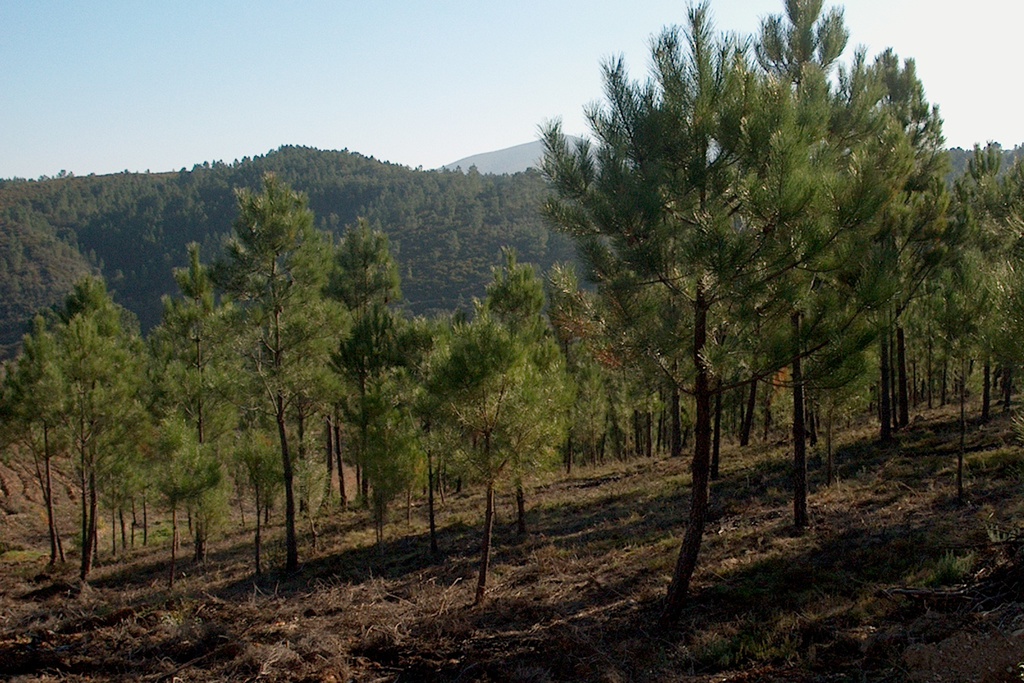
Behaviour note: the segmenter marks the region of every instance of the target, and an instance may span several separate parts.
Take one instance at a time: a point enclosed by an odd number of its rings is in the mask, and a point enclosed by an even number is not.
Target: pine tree
[[[321,294],[327,279],[330,253],[328,241],[314,229],[312,215],[303,196],[272,175],[266,175],[259,195],[245,189],[237,192],[239,215],[223,256],[214,266],[213,281],[238,304],[237,323],[240,349],[255,391],[262,395],[263,407],[276,425],[281,456],[285,494],[286,571],[298,569],[294,458],[289,413],[314,374],[324,371],[329,345],[339,326],[337,311]]]
[[[23,338],[22,352],[4,379],[2,401],[4,440],[14,442],[31,455],[46,509],[50,551],[49,565],[65,561],[64,549],[54,512],[52,476],[52,461],[67,452],[66,434],[59,429],[64,393],[63,378],[60,373],[56,340],[44,317],[38,314],[33,320],[32,331]]]

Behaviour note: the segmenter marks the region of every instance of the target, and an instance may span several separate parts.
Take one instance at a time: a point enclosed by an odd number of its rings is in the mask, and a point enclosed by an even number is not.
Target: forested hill
[[[504,245],[515,247],[522,260],[546,268],[553,262],[572,258],[572,243],[562,235],[550,235],[539,214],[539,205],[547,189],[536,171],[498,176],[456,172],[412,170],[345,151],[322,151],[310,148],[283,147],[268,154],[232,164],[206,164],[175,173],[135,174],[0,181],[0,344],[8,350],[19,340],[28,318],[39,308],[60,301],[77,275],[92,269],[104,274],[118,301],[137,314],[144,330],[160,321],[160,295],[176,291],[171,268],[185,265],[185,244],[199,241],[204,261],[217,255],[237,213],[233,189],[240,187],[258,188],[262,174],[272,171],[298,189],[307,193],[320,227],[338,236],[360,216],[380,225],[388,235],[401,270],[403,294],[412,313],[428,313],[467,307],[474,296],[480,296]]]

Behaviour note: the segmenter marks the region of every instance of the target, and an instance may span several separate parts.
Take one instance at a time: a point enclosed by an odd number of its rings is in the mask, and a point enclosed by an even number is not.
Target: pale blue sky
[[[285,143],[348,150],[413,167],[433,168],[466,156],[535,140],[539,123],[561,116],[568,132],[584,132],[583,107],[601,97],[600,63],[622,53],[636,78],[647,75],[649,39],[667,25],[685,22],[686,0],[515,0],[411,0],[280,2],[209,0],[205,2],[0,0],[0,177],[54,175],[63,169],[77,174],[189,168],[196,163],[260,155]],[[889,45],[902,57],[914,57],[930,100],[940,105],[949,145],[966,147],[993,139],[1009,147],[1024,142],[1024,100],[1017,75],[1024,3],[990,0],[952,3],[933,0],[851,0],[844,5],[852,45],[865,45],[872,56]],[[746,34],[755,31],[762,16],[783,11],[784,0],[711,0],[717,27]]]

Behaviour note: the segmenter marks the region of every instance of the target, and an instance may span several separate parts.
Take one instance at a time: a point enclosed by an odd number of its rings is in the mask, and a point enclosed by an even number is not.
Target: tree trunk
[[[680,397],[680,390],[677,384],[673,383],[670,405],[671,414],[670,453],[671,457],[675,458],[683,456],[682,427]]]
[[[172,506],[172,532],[171,557],[169,575],[169,588],[173,588],[174,584],[176,569],[176,551],[178,543],[177,510],[177,506]]]
[[[943,362],[941,378],[941,387],[940,406],[945,406],[947,402],[948,380],[948,358],[943,358]]]
[[[961,373],[959,391],[960,413],[958,458],[956,479],[957,491],[957,499],[960,504],[964,502],[963,479],[963,469],[965,450],[966,418],[965,407],[966,361],[961,358]]]
[[[88,485],[86,446],[79,444],[79,460],[81,507],[81,544],[80,581],[86,581],[91,566],[92,556],[92,547],[89,522]]]
[[[148,544],[148,504],[145,495],[143,495],[143,545],[145,548]]]
[[[909,426],[909,400],[907,366],[905,346],[905,333],[902,325],[897,325],[896,330],[897,356],[899,411],[898,423],[901,428]]]
[[[435,489],[435,478],[433,464],[433,459],[431,449],[427,448],[428,478],[428,512],[429,524],[430,552],[432,556],[437,557],[439,553],[436,528],[435,505],[434,491]]]
[[[340,425],[339,417],[336,411],[334,421],[334,446],[339,485],[340,505],[343,509],[347,509],[348,505],[348,499],[343,466]]]
[[[713,434],[712,451],[710,469],[710,479],[715,480],[719,479],[720,461],[721,422],[722,410],[722,394],[719,381],[719,388],[715,394],[713,426]]]
[[[45,424],[43,430],[44,442],[44,474],[43,491],[46,508],[48,529],[51,551],[49,565],[54,566],[59,558],[60,563],[66,562],[56,525],[54,513],[51,461],[49,442],[49,430]]]
[[[1014,387],[1014,367],[1008,363],[1002,374],[1002,412],[1006,413],[1010,413],[1010,395]]]
[[[278,428],[282,459],[285,492],[286,552],[286,562],[285,571],[294,573],[298,568],[298,555],[295,510],[295,502],[293,482],[294,474],[289,450],[285,420],[285,410],[283,394],[278,393],[276,397],[276,419]]]
[[[695,303],[693,362],[696,372],[694,383],[695,417],[694,433],[695,437],[694,452],[691,468],[692,477],[689,516],[680,552],[668,591],[665,606],[660,620],[663,627],[677,623],[682,612],[702,542],[708,506],[711,447],[711,374],[702,357],[707,339],[707,318],[708,308],[702,289],[698,288]]]
[[[754,380],[750,384],[750,390],[747,402],[746,411],[743,422],[740,440],[740,446],[743,447],[749,444],[751,432],[755,413],[758,381]]]
[[[525,496],[523,486],[521,482],[518,482],[516,489],[517,519],[517,534],[521,536],[527,534],[527,528],[525,516]]]
[[[931,337],[931,329],[929,323],[926,357],[926,367],[927,389],[926,393],[927,405],[929,409],[933,409],[933,387],[934,383],[933,350],[933,341]]]
[[[1009,412],[1011,404],[1012,380],[1012,365],[1008,364],[1004,367],[1003,390],[1003,412]]]
[[[124,512],[123,507],[119,506],[118,513],[122,545],[122,552],[126,551],[128,547],[127,534]]]
[[[888,335],[883,333],[880,345],[880,381],[879,404],[880,440],[884,445],[892,442],[892,430],[891,409],[889,389],[890,381],[889,346]]]
[[[653,432],[653,414],[649,409],[645,414],[645,454],[647,458],[653,457],[653,447],[654,443]]]
[[[797,529],[804,529],[808,524],[807,497],[807,475],[804,392],[801,361],[801,316],[798,312],[792,314],[791,320],[794,348],[794,354],[792,364],[793,423],[792,428],[794,456],[793,463],[793,497],[794,524]]]
[[[333,427],[330,415],[325,417],[326,462],[327,474],[325,492],[326,495],[325,500],[329,503],[333,493],[334,459]]]
[[[260,502],[261,498],[259,486],[255,487],[256,511],[254,546],[255,574],[258,576],[262,573],[261,554],[261,522],[262,512]]]
[[[486,491],[486,508],[479,573],[474,604],[481,604],[485,598],[487,577],[493,525],[494,509],[494,481],[488,481]]]
[[[835,481],[835,472],[833,448],[832,434],[833,422],[833,408],[830,406],[826,413],[825,420],[826,420],[825,429],[826,451],[826,482],[827,486],[833,485]]]
[[[983,365],[983,394],[982,413],[981,417],[983,421],[988,421],[990,417],[991,391],[991,363],[987,357]]]

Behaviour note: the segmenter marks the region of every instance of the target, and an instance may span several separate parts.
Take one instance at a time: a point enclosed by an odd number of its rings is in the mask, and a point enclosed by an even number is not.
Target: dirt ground
[[[477,490],[447,496],[439,511],[440,556],[429,555],[425,503],[414,499],[408,521],[404,504],[395,504],[382,549],[376,548],[368,511],[333,509],[320,520],[318,549],[305,537],[300,572],[252,575],[251,530],[235,520],[219,531],[205,565],[179,559],[175,586],[168,588],[169,545],[155,528],[151,544],[112,555],[101,537],[101,560],[88,585],[78,584],[74,555],[64,567],[47,569],[44,519],[31,468],[0,466],[0,679],[22,681],[497,681],[542,683],[549,681],[800,681],[1020,681],[1024,650],[1024,563],[1017,535],[1024,524],[1024,454],[1011,438],[1008,418],[972,426],[968,438],[967,500],[958,505],[952,478],[956,460],[953,414],[936,410],[913,424],[892,448],[878,449],[868,428],[848,431],[838,449],[840,481],[826,488],[821,461],[811,458],[811,528],[798,534],[791,525],[786,444],[726,445],[721,479],[712,485],[712,509],[691,596],[679,627],[662,631],[656,624],[685,522],[689,478],[686,460],[642,459],[543,475],[528,485],[528,535],[515,534],[513,494],[505,490],[500,500],[488,601],[472,606],[483,504]],[[60,525],[70,539],[77,517],[73,486],[61,479]],[[267,549],[271,566],[283,564],[280,528],[273,527]]]

